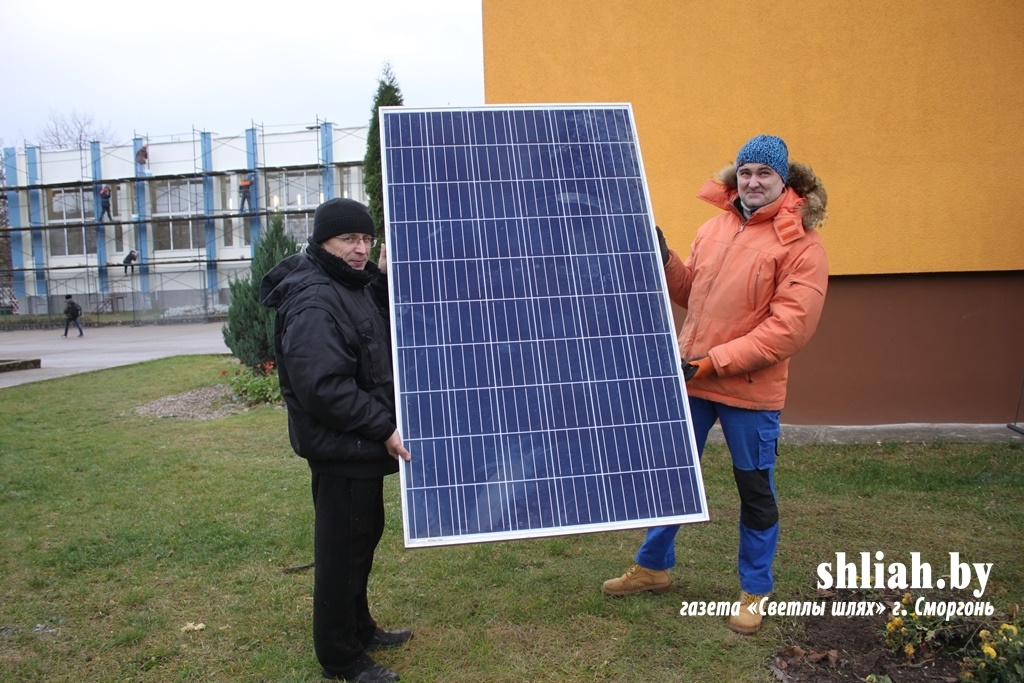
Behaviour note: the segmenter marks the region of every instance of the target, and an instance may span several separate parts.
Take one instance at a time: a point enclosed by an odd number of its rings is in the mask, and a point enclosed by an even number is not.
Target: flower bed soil
[[[883,636],[889,613],[867,616],[844,617],[831,615],[831,600],[826,600],[826,615],[798,619],[788,639],[793,643],[779,650],[770,666],[775,679],[784,683],[830,683],[858,681],[863,683],[871,673],[882,682],[887,675],[893,683],[957,683],[961,671],[960,662],[950,651],[920,649],[911,662],[903,654],[895,654],[886,647]],[[888,604],[900,600],[901,594],[888,595],[855,595],[836,602],[871,600],[879,600]]]

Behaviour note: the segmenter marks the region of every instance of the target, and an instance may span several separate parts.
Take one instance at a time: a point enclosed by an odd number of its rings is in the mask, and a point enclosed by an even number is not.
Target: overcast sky
[[[7,147],[33,143],[52,114],[90,114],[99,126],[110,126],[119,141],[128,141],[136,134],[158,141],[174,134],[190,137],[193,127],[221,135],[237,134],[257,122],[269,131],[325,119],[340,127],[368,125],[376,85],[385,62],[390,61],[407,106],[467,106],[483,104],[481,0],[179,0],[169,3],[126,0],[95,2],[0,0],[0,60],[4,74],[0,100],[0,137]]]

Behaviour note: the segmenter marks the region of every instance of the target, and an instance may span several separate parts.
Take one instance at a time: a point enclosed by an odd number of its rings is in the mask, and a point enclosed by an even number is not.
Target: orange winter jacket
[[[736,169],[728,166],[697,195],[725,212],[702,225],[684,262],[672,251],[665,270],[671,299],[688,311],[678,338],[680,353],[687,361],[709,355],[716,373],[687,383],[687,394],[736,407],[758,410],[781,410],[785,403],[789,360],[812,336],[820,319],[828,282],[827,259],[823,243],[815,228],[823,222],[827,199],[824,188],[808,166],[791,163],[789,183],[778,200],[756,211],[745,223],[737,206]]]

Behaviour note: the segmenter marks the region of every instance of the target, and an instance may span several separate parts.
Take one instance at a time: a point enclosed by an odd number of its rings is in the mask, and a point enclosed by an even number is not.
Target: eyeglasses
[[[355,246],[358,244],[362,244],[371,248],[375,247],[377,243],[377,239],[371,236],[362,234],[347,234],[338,237],[345,244],[349,246]]]

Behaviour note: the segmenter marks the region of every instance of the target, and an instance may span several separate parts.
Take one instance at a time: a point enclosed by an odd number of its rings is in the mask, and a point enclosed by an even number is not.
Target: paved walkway
[[[222,336],[223,322],[204,324],[128,326],[86,328],[85,337],[77,338],[74,327],[64,339],[61,330],[0,332],[0,359],[40,358],[41,368],[0,372],[0,388],[170,356],[196,354],[229,354]],[[861,426],[823,426],[783,425],[782,443],[856,443],[954,441],[967,442],[1024,442],[1024,436],[1011,430],[1004,424],[896,424]],[[710,437],[713,442],[723,440],[717,426]]]
[[[42,380],[177,355],[210,354],[230,354],[223,340],[222,332],[223,322],[202,324],[85,327],[85,337],[77,338],[77,329],[72,326],[66,339],[62,335],[62,330],[0,331],[0,359],[41,359],[41,368],[0,372],[0,388],[9,387]]]

